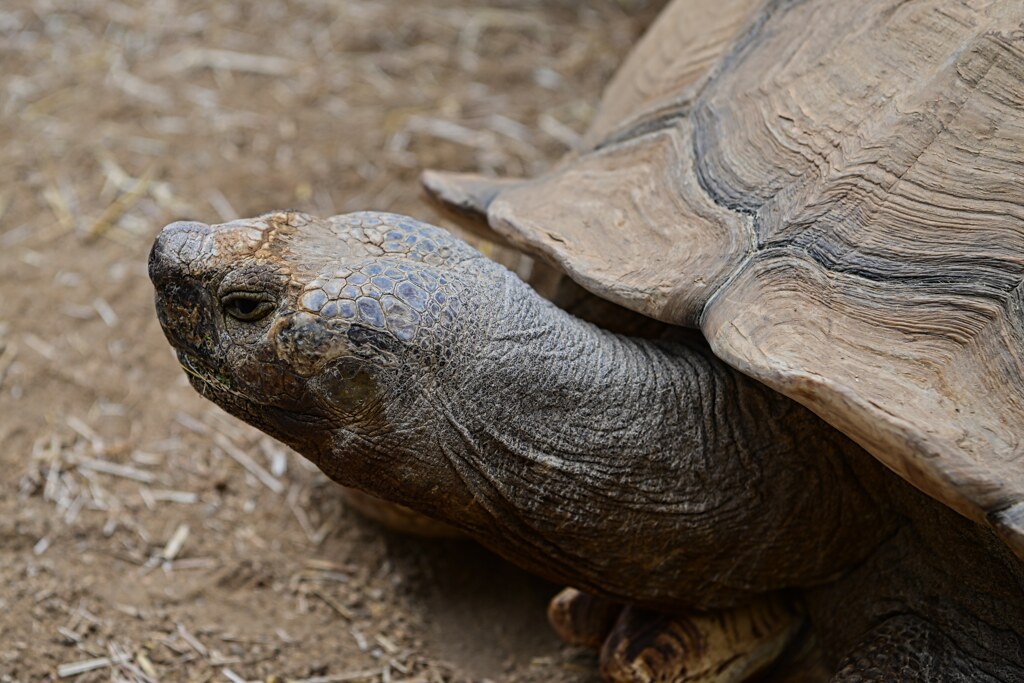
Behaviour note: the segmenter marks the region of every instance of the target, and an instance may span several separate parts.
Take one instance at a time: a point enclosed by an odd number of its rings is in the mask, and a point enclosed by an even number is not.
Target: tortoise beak
[[[212,231],[210,226],[201,223],[181,221],[170,224],[159,233],[149,255],[149,275],[155,289],[155,300],[157,315],[166,337],[175,348],[201,358],[212,358],[217,351],[218,333],[212,317],[212,303],[208,294],[194,272],[206,247],[204,243]]]

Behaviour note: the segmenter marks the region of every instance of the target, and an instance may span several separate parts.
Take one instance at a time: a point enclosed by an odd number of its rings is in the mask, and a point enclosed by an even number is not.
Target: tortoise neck
[[[471,513],[451,521],[509,559],[549,577],[614,596],[663,605],[684,600],[700,607],[716,606],[769,590],[821,581],[864,556],[880,537],[848,522],[851,510],[878,531],[889,527],[878,507],[852,479],[845,454],[860,449],[800,406],[730,369],[701,346],[640,340],[616,335],[573,317],[541,298],[511,273],[497,266],[501,295],[483,305],[494,313],[485,331],[470,342],[464,360],[440,386],[451,387],[437,404],[451,430],[439,443],[472,498]],[[814,520],[818,535],[809,535],[802,525],[779,520]],[[838,533],[852,537],[848,544],[834,543]],[[680,589],[686,580],[694,582],[690,591]],[[777,497],[775,491],[798,492]]]

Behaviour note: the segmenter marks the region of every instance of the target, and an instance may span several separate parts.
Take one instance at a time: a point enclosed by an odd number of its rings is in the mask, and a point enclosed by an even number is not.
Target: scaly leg
[[[841,662],[831,683],[970,683],[1007,680],[987,674],[961,652],[953,642],[927,621],[917,616],[905,614],[891,617],[867,633]]]

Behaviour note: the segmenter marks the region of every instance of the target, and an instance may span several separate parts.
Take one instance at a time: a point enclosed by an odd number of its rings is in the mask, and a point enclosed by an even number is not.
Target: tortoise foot
[[[571,645],[597,650],[601,648],[615,624],[623,609],[623,605],[571,588],[565,588],[552,599],[548,607],[548,618],[553,628],[562,640]]]
[[[600,669],[602,677],[607,683],[739,683],[750,679],[774,663],[800,628],[802,617],[787,602],[778,597],[765,598],[740,607],[711,613],[667,614],[632,606],[624,606],[569,588],[558,594],[549,605],[548,616],[557,633],[569,644],[600,649]]]

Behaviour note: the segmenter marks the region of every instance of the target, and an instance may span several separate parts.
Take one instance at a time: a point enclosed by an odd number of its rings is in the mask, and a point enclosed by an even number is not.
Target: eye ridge
[[[221,296],[221,304],[224,311],[230,316],[240,321],[247,322],[253,322],[264,318],[274,310],[275,304],[266,294],[246,291],[237,291]]]

